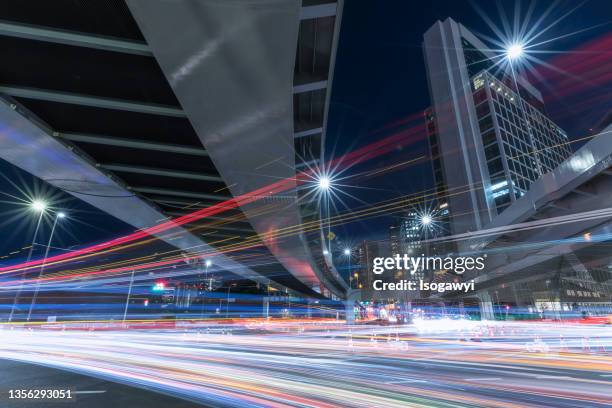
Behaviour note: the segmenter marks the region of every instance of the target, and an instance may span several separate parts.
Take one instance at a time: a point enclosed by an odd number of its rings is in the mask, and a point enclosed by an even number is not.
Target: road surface
[[[102,383],[82,384],[84,388],[109,390],[105,400],[119,406],[141,407],[182,406],[160,400],[152,405],[146,402],[152,390],[216,407],[537,407],[603,407],[612,405],[612,355],[612,335],[610,326],[593,326],[547,323],[495,323],[436,321],[401,327],[360,326],[348,327],[338,324],[316,324],[294,321],[283,323],[254,322],[214,328],[195,325],[166,329],[93,331],[73,330],[0,330],[0,358],[47,365],[105,379]],[[12,379],[1,386],[23,385],[32,380],[28,371],[17,366],[1,371]],[[44,374],[42,370],[32,387],[54,378],[58,386],[70,386],[70,376],[65,385],[52,373]],[[121,399],[137,401],[126,406]],[[93,407],[77,402],[74,406]],[[112,385],[109,381],[131,387]]]

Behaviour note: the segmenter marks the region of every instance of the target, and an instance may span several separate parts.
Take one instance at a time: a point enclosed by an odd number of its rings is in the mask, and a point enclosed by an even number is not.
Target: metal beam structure
[[[16,107],[13,101],[0,98],[0,121],[3,125],[3,129],[0,133],[0,157],[10,163],[57,188],[64,191],[81,200],[138,229],[144,229],[157,224],[165,216],[155,208],[127,190],[123,186],[112,180],[87,161],[74,153],[52,136],[50,131],[24,115],[21,107]],[[179,249],[189,252],[195,247],[214,254],[214,262],[217,267],[229,270],[243,277],[264,283],[270,281],[247,267],[222,254],[216,254],[216,250],[194,235],[183,229],[181,234],[170,238],[163,231],[157,234],[159,239]]]
[[[83,95],[52,90],[31,88],[7,85],[0,85],[0,93],[10,96],[46,101],[71,104],[101,108],[175,117],[187,117],[182,109],[177,107],[133,101],[129,101],[95,96]],[[293,93],[297,94],[327,88],[327,80],[304,83],[293,87]]]
[[[123,53],[146,56],[152,55],[147,45],[142,42],[128,40],[69,31],[5,21],[0,21],[0,35],[39,41],[43,41],[74,46],[91,48]]]
[[[67,141],[94,144],[130,148],[137,149],[157,151],[190,155],[208,157],[208,154],[204,148],[200,148],[180,145],[145,141],[101,135],[85,134],[81,133],[57,132],[53,135]]]
[[[302,83],[304,84],[294,85],[293,88],[293,93],[296,94],[308,92],[327,88],[328,84],[328,80],[320,80],[322,81],[317,81]]]
[[[185,117],[185,114],[180,107],[169,106],[108,98],[96,96],[92,96],[41,89],[4,85],[0,85],[0,94],[4,94],[12,97],[16,97],[54,102],[79,105],[100,108],[134,112],[141,113],[174,117]]]
[[[10,145],[0,156],[57,187],[140,229],[148,222],[152,225],[247,193],[273,177],[294,178],[296,149],[303,150],[305,136],[318,143],[324,130],[322,110],[326,109],[331,82],[326,62],[335,46],[341,2],[289,0],[269,0],[254,12],[249,0],[239,1],[232,9],[213,2],[194,0],[175,5],[165,15],[170,22],[182,9],[187,11],[186,25],[198,19],[211,29],[203,33],[190,33],[181,46],[170,48],[171,53],[190,57],[181,61],[177,71],[170,71],[134,10],[137,0],[126,0],[129,11],[120,3],[109,6],[121,12],[113,23],[102,29],[80,25],[71,32],[66,22],[47,19],[49,26],[39,26],[40,18],[25,22],[0,20],[0,37],[24,52],[10,59],[13,68],[23,65],[19,57],[45,46],[51,52],[41,54],[40,66],[54,75],[41,77],[36,69],[24,70],[0,85],[0,100],[40,130],[35,143],[23,141],[41,163],[27,162],[21,151]],[[279,197],[274,217],[264,217],[257,205],[236,208],[190,225],[252,236],[288,225],[300,225],[297,189]],[[304,235],[287,238],[278,248],[262,246],[262,251],[272,253],[280,263],[274,274],[286,269],[293,276],[282,276],[291,289],[312,294],[339,285],[327,283],[306,245]],[[215,133],[203,133],[202,115],[193,113],[194,105],[184,97],[151,101],[132,85],[134,74],[143,77],[143,86],[163,95],[177,94],[177,86],[195,82],[204,98],[198,109],[203,113],[214,112],[207,127]],[[193,63],[201,54],[182,54],[199,40],[203,46],[216,45],[214,56]],[[186,236],[168,243],[183,249],[202,245],[196,236]],[[259,275],[243,265],[230,263],[227,268],[256,281]],[[163,0],[148,0],[144,12],[165,6]],[[96,8],[81,8],[72,11],[83,21]],[[215,81],[200,73],[202,69],[220,69]],[[61,115],[64,110],[82,107],[83,115]],[[70,6],[57,5],[57,15],[72,14]],[[230,68],[224,63],[228,55],[241,55]],[[0,134],[0,141],[7,137],[17,145],[18,134]],[[82,86],[74,88],[70,80],[77,75]],[[216,233],[215,238],[245,239]],[[226,221],[219,226],[207,225],[207,221]],[[246,97],[234,99],[235,92],[245,92]],[[231,20],[234,33],[225,24],[216,25]],[[286,200],[298,203],[287,210]],[[168,42],[176,41],[174,32]],[[235,144],[246,145],[236,150]],[[113,60],[110,66],[103,61]]]
[[[528,229],[522,232],[505,232],[470,241],[470,245],[481,247],[492,245],[495,241],[514,236],[520,242],[550,243],[550,245],[538,245],[512,256],[508,255],[501,259],[489,259],[488,267],[490,271],[475,278],[476,283],[482,283],[526,268],[531,265],[571,252],[575,249],[591,244],[589,240],[571,241],[571,238],[579,237],[587,231],[594,236],[600,234],[610,234],[612,217],[606,214],[599,215],[603,209],[612,208],[612,181],[598,176],[610,170],[612,160],[612,140],[609,134],[612,130],[612,125],[587,143],[554,170],[534,182],[528,192],[510,206],[485,228],[493,230],[535,220],[542,212],[546,211],[545,219],[559,218],[559,222],[542,228]],[[595,214],[578,222],[571,222],[571,218],[588,214]],[[587,183],[594,193],[584,193],[584,187]],[[563,239],[570,239],[569,243],[564,243]]]
[[[153,175],[165,177],[199,180],[204,181],[222,182],[221,177],[213,175],[203,174],[193,172],[164,169],[138,166],[115,163],[104,163],[102,164],[97,164],[98,167],[111,171],[147,175]]]
[[[223,225],[200,225],[196,223],[187,223],[187,225],[197,226],[199,229],[206,230],[216,230],[234,232],[246,233],[250,236],[257,237],[257,234],[251,229],[242,228]]]
[[[129,186],[129,190],[141,193],[152,194],[158,194],[176,197],[180,197],[199,198],[208,200],[221,201],[227,200],[232,198],[231,196],[227,196],[215,194],[211,194],[192,192],[177,190],[158,188],[154,188],[135,186]]]
[[[55,102],[135,112],[180,117],[185,116],[180,108],[107,98],[89,96],[46,90],[9,86],[0,86],[0,92],[10,96]],[[78,142],[139,149],[161,151],[165,152],[203,156],[208,156],[206,150],[193,147],[134,140],[103,135],[95,135],[69,132],[63,133],[55,132],[54,136],[74,142]],[[327,81],[317,81],[294,86],[293,93],[302,93],[327,87]],[[315,127],[311,129],[301,130],[294,133],[296,139],[322,133],[323,127]],[[145,175],[154,173],[141,173]]]
[[[216,239],[224,241],[229,241],[242,240],[243,238],[242,236],[234,234],[228,234],[222,233],[215,231],[211,231],[209,232],[199,233],[198,235],[207,240]]]
[[[608,199],[612,196],[607,194],[583,194],[577,193],[586,182],[594,179],[596,175],[610,170],[609,166],[612,161],[612,125],[611,125],[583,146],[553,171],[543,176],[532,184],[529,191],[486,226],[487,229],[495,228],[513,224],[523,222],[547,207],[558,209],[564,212],[577,210],[573,205],[569,205],[562,200],[572,193],[584,196],[587,200],[599,196]],[[488,244],[499,237],[496,235],[492,235],[480,243]]]
[[[295,132],[294,137],[296,139],[313,135],[320,134],[324,131],[322,127],[316,127],[314,128],[308,129]]]
[[[205,208],[209,207],[212,203],[201,201],[189,201],[177,199],[176,197],[166,196],[148,196],[148,199],[156,203],[185,206],[181,208],[187,211]]]
[[[302,162],[295,165],[296,169],[300,169],[312,167],[316,167],[319,163],[319,160],[317,159],[306,162]]]
[[[223,221],[231,223],[232,225],[237,224],[243,224],[247,225],[249,222],[244,219],[232,219],[231,216],[206,216],[203,220],[208,220]],[[183,211],[165,211],[164,213],[170,216],[175,217],[179,217],[187,215],[194,211],[195,207],[192,211],[187,210]],[[251,231],[253,230],[248,230]]]
[[[153,56],[150,50],[147,43],[130,40],[97,35],[86,33],[63,30],[47,27],[0,20],[0,35],[5,36],[55,43],[73,46],[90,48],[122,53],[145,56]],[[336,3],[318,5],[301,7],[300,20],[327,17],[336,15]]]
[[[337,2],[331,3],[309,6],[301,7],[300,14],[300,19],[303,20],[319,18],[335,16],[337,13]]]
[[[257,13],[252,13],[252,5],[246,1],[233,2],[232,8],[217,2],[183,2],[176,4],[162,1],[128,0],[127,4],[182,107],[232,195],[236,197],[265,186],[272,180],[284,179],[291,180],[295,177],[295,161],[293,109],[294,76],[300,17],[315,18],[325,15],[334,15],[337,5],[310,8],[303,13],[300,0],[273,0],[260,4]],[[254,228],[259,234],[301,224],[296,187],[292,186],[282,193],[283,199],[272,202],[253,202],[240,206]],[[304,241],[296,234],[267,246],[269,250],[293,276],[310,288],[317,289],[324,278],[315,269],[315,263]],[[201,58],[203,51],[213,46],[215,58]],[[319,82],[312,88],[321,89],[327,87],[327,81]],[[170,29],[178,23],[184,28],[180,32]],[[262,212],[263,205],[275,206],[273,210]],[[238,66],[231,62],[237,54],[241,59]],[[308,91],[308,85],[300,86],[297,91]],[[199,198],[199,195],[190,193],[187,197]],[[212,102],[207,95],[216,95]]]

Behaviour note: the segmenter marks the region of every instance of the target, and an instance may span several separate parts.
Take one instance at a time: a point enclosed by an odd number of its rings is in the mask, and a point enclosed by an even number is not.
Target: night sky
[[[0,160],[0,213],[3,217],[0,221],[0,257],[15,251],[21,251],[12,255],[8,260],[0,259],[0,266],[9,260],[12,264],[16,259],[27,257],[27,250],[21,249],[31,244],[37,218],[24,201],[26,197],[36,198],[43,197],[52,203],[52,210],[65,212],[69,217],[59,223],[51,245],[60,248],[67,248],[71,246],[99,241],[104,241],[118,234],[126,234],[133,231],[133,227],[123,223],[91,206],[45,183],[5,161]],[[33,256],[42,256],[44,252],[43,244],[46,245],[53,220],[52,215],[48,215],[42,223],[37,242]]]
[[[402,126],[390,125],[423,110],[429,103],[426,77],[421,45],[423,33],[437,20],[451,17],[475,32],[493,36],[492,32],[469,2],[432,0],[418,3],[406,0],[346,0],[334,77],[328,126],[327,151],[338,155],[401,130]],[[4,214],[0,226],[0,256],[29,244],[34,225],[34,217],[23,210],[23,206],[15,205],[13,196],[24,196],[7,178],[22,189],[52,194],[57,207],[68,208],[72,219],[58,236],[58,247],[106,239],[131,231],[129,227],[63,193],[56,191],[5,162],[0,162],[0,172],[6,177],[0,180],[0,213]],[[347,191],[359,199],[341,198],[351,208],[420,191],[431,187],[430,164],[426,162],[372,179],[356,187],[347,187]],[[541,48],[549,51],[566,51],[610,33],[611,24],[605,24],[612,14],[612,2],[608,0],[592,0],[586,2],[561,23],[547,32],[543,38],[548,39],[601,24],[598,28],[546,44]],[[573,109],[576,100],[555,98],[551,92],[542,88],[552,118],[574,138],[584,135],[611,107],[609,98],[603,98],[601,104],[585,112]],[[354,223],[337,229],[336,233],[344,240],[355,242],[365,238],[378,239],[386,237],[390,217],[383,217]],[[425,142],[420,141],[361,167],[371,169],[416,157],[427,152]],[[548,24],[580,3],[574,1],[561,1],[545,20]],[[499,24],[500,14],[494,1],[484,1],[479,3],[491,19]],[[540,15],[552,2],[537,1],[534,15]],[[607,83],[592,92],[611,95],[612,87]],[[542,59],[554,58],[558,53],[545,54]],[[511,16],[510,2],[503,2]],[[530,4],[523,1],[523,10]],[[359,171],[365,168],[355,168],[350,171]]]

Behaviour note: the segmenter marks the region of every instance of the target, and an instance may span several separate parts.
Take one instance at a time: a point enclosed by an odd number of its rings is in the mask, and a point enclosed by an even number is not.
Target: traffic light
[[[153,291],[157,292],[164,291],[165,287],[165,283],[161,281],[157,282],[156,282],[152,289]]]

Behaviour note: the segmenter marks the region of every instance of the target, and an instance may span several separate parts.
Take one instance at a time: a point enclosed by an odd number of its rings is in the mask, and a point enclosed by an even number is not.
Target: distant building
[[[374,258],[381,256],[387,256],[380,243],[376,241],[364,241],[358,246],[357,253],[359,265],[357,288],[362,289],[362,294],[361,298],[365,300],[376,298],[375,293],[372,288],[374,280],[379,279],[388,279],[388,275],[376,275],[372,272],[373,270]]]
[[[490,222],[527,191],[535,180],[554,169],[571,154],[567,134],[548,118],[540,92],[519,75],[512,75],[500,68],[499,61],[477,37],[460,24],[449,18],[442,22],[435,23],[424,35],[424,51],[432,106],[424,112],[438,202],[447,204],[449,212],[448,232],[455,234],[478,230]]]
[[[410,255],[418,253],[421,249],[421,230],[417,214],[414,210],[410,210],[401,216],[397,217],[389,227],[389,237],[391,252],[391,256],[398,254],[402,255],[405,253]]]
[[[402,218],[396,218],[389,227],[389,237],[390,249],[391,255],[398,254],[402,253],[401,238],[401,226]]]
[[[393,257],[397,255],[403,256],[404,254],[413,255],[420,254],[421,248],[421,239],[418,224],[415,223],[416,219],[416,212],[413,211],[396,218],[389,227],[390,256]],[[393,282],[398,282],[404,279],[412,279],[420,275],[420,273],[415,276],[405,270],[395,270],[389,271],[387,280]]]
[[[448,217],[448,206],[445,202],[438,205],[430,205],[427,210],[411,207],[401,216],[396,218],[389,228],[389,238],[392,257],[397,254],[417,257],[423,255],[430,256],[443,254],[447,252],[443,243],[428,243],[427,241],[445,234]],[[397,270],[392,272],[392,279],[397,282],[403,279],[415,281],[431,279],[435,271],[427,271],[422,269],[413,274],[404,270]],[[412,300],[422,295],[417,291],[406,292],[405,300]],[[425,225],[422,218],[427,215],[431,220]]]

